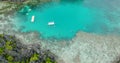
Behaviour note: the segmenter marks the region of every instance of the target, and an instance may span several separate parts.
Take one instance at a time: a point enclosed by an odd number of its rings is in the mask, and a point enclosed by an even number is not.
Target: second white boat
[[[48,22],[49,27],[50,26],[55,25],[54,21],[50,21],[52,22]]]

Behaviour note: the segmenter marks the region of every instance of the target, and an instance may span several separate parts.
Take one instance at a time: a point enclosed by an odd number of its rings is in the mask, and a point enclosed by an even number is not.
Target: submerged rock
[[[1,1],[5,1],[16,2],[24,2],[26,0],[3,0]]]
[[[53,1],[51,0],[0,0],[0,14],[8,14],[6,15],[11,14],[13,14],[15,12],[19,12],[17,11],[23,8],[23,7],[27,5],[31,7],[31,8],[37,6],[39,4],[47,3],[48,2]]]
[[[29,45],[31,47],[28,47],[28,45],[23,44],[17,39],[16,38],[15,36],[6,35],[2,34],[0,34],[0,62],[5,63],[56,63],[56,56],[48,50],[42,50],[40,47],[40,45],[36,45],[36,44]]]

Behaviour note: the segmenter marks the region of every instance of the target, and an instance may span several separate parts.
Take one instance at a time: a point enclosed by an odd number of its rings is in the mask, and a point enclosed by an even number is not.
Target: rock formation
[[[15,36],[6,35],[2,34],[0,34],[0,62],[3,63],[58,63],[56,61],[56,57],[52,52],[51,54],[50,50],[41,50],[40,45],[32,44],[33,45],[28,45],[22,44],[18,39],[17,40]]]

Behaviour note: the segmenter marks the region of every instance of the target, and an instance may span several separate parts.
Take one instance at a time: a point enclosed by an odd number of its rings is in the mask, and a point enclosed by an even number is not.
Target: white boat
[[[50,22],[48,22],[49,27],[50,26],[55,25],[54,21]]]
[[[34,22],[35,16],[32,16],[31,21],[32,22]]]
[[[29,12],[33,9],[28,9],[28,13]]]

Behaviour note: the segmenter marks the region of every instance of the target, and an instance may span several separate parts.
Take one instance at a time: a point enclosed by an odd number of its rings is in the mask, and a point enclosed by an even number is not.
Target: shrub
[[[9,61],[13,61],[14,58],[12,56],[8,55],[6,59]]]
[[[35,53],[31,56],[30,61],[36,61],[40,59],[38,57],[40,56],[36,53]]]
[[[46,63],[53,63],[50,58],[47,58],[46,61]]]
[[[13,43],[9,41],[7,41],[5,45],[5,49],[10,50],[14,49],[13,48],[11,44]]]
[[[0,55],[2,55],[4,51],[4,48],[2,47],[0,47]]]

